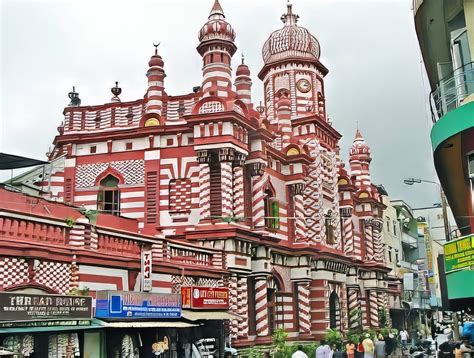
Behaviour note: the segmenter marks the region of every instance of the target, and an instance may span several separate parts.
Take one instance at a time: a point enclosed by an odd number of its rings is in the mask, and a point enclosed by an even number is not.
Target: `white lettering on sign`
[[[143,250],[142,253],[142,290],[146,292],[148,292],[152,290],[152,251],[150,250]]]

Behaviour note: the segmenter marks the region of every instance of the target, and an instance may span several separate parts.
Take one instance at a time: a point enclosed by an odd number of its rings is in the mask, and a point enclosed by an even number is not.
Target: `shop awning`
[[[178,321],[174,322],[164,321],[133,321],[127,322],[122,321],[118,322],[104,322],[104,327],[109,328],[182,328],[197,327],[201,325],[196,324]]]
[[[225,311],[198,311],[182,310],[182,318],[192,321],[207,320],[234,320],[240,318],[239,316]]]
[[[0,170],[10,169],[14,169],[28,167],[38,165],[47,164],[48,162],[43,161],[35,159],[20,156],[4,153],[0,153]]]
[[[39,326],[33,327],[35,326],[15,327],[0,327],[0,334],[20,333],[41,332],[48,332],[69,331],[86,330],[95,329],[99,329],[103,327],[104,322],[93,318],[90,325],[68,325],[60,326],[62,325],[43,326]]]

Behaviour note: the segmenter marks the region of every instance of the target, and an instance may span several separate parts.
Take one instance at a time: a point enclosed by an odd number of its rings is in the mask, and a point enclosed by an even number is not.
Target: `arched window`
[[[100,187],[97,200],[97,207],[100,212],[109,213],[115,215],[120,215],[120,207],[119,203],[120,199],[120,195],[118,187],[119,181],[115,176],[110,174],[100,181]]]
[[[340,305],[339,298],[336,292],[334,291],[333,291],[330,296],[329,300],[330,328],[335,329],[340,329]]]
[[[275,197],[275,195],[269,187],[264,193],[264,206],[265,224],[266,228],[271,229],[279,229],[279,204]]]

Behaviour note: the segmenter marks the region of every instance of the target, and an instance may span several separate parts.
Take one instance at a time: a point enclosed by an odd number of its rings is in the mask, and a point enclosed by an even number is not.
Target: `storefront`
[[[227,289],[198,288],[194,293],[195,298],[187,300],[188,296],[177,294],[167,294],[132,292],[108,291],[97,292],[96,317],[102,320],[106,335],[107,357],[161,357],[165,358],[178,357],[191,357],[193,351],[208,352],[213,352],[215,357],[224,351],[225,344],[224,329],[224,321],[234,317],[227,313],[228,303],[228,294]]]
[[[101,323],[92,319],[92,298],[83,296],[70,296],[17,292],[0,292],[0,344],[6,351],[11,352],[20,357],[101,357],[100,353],[103,348],[103,333]]]

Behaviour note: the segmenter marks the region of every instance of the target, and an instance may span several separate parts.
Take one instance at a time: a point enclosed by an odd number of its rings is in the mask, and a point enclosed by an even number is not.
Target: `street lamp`
[[[437,185],[439,189],[440,193],[442,208],[443,221],[445,233],[446,241],[450,241],[451,237],[451,235],[447,214],[447,207],[446,198],[443,190],[440,184],[437,182],[426,180],[414,178],[410,178],[403,180],[404,184],[410,185],[422,183],[428,183]]]

